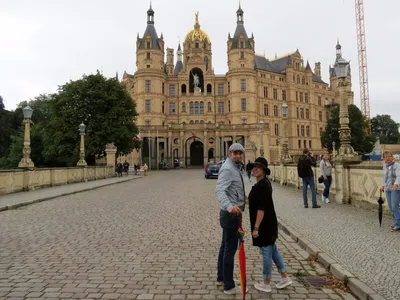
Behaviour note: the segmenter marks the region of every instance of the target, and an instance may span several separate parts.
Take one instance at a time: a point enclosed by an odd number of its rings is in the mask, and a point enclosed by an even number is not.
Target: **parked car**
[[[208,163],[205,169],[205,178],[207,179],[211,177],[215,177],[218,178],[218,174],[221,166],[221,164],[212,163]]]

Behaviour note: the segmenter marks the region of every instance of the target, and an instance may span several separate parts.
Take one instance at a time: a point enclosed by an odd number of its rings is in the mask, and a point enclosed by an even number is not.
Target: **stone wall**
[[[33,190],[41,188],[68,184],[88,181],[108,178],[115,176],[115,172],[114,167],[108,166],[103,166],[101,167],[89,167],[81,168],[77,167],[71,168],[55,168],[24,170],[20,169],[10,170],[0,170],[0,195],[17,192]]]
[[[377,201],[380,194],[379,189],[382,184],[382,162],[364,162],[357,165],[351,165],[345,166],[340,164],[336,164],[333,169],[333,177],[330,200],[339,203],[350,204],[372,210],[377,210],[378,206]],[[297,166],[293,164],[289,165],[270,165],[271,173],[270,180],[286,185],[298,188],[302,188],[302,181],[297,174]],[[316,182],[319,175],[319,168],[314,168],[316,186],[319,192],[319,198],[325,186]],[[385,200],[384,209],[385,213],[390,213]]]

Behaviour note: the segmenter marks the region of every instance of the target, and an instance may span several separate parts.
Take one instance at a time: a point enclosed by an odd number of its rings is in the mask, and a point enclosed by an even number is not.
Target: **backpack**
[[[298,175],[300,178],[304,178],[306,175],[306,171],[305,169],[306,167],[304,163],[304,159],[299,159],[297,166]]]

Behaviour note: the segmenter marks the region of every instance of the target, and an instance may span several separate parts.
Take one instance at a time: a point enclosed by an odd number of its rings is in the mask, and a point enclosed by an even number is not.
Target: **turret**
[[[174,69],[174,49],[170,48],[167,48],[167,57],[166,70],[168,75],[173,75]]]
[[[250,39],[248,36],[246,30],[244,26],[244,12],[239,3],[239,8],[236,13],[237,13],[237,24],[235,32],[232,38],[231,38],[229,33],[227,45],[228,47],[228,66],[229,70],[236,68],[254,69],[255,43],[253,33]]]
[[[315,75],[319,77],[320,79],[321,77],[321,64],[320,62],[316,62],[315,64],[314,71]]]
[[[159,38],[156,30],[154,24],[154,11],[151,6],[147,12],[147,26],[142,38],[140,38],[138,34],[136,45],[137,47],[137,69],[147,69],[152,68],[160,70],[164,63],[164,42],[163,37]]]

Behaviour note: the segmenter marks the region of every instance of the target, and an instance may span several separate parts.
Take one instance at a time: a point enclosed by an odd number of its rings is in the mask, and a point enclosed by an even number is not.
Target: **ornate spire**
[[[150,24],[154,24],[154,10],[152,9],[152,5],[150,1],[150,6],[148,11],[147,12],[147,23]]]
[[[200,25],[198,17],[199,16],[199,12],[196,12],[195,15],[195,22],[194,27],[197,31],[198,30],[200,29]]]
[[[243,17],[244,11],[242,10],[240,2],[239,3],[239,7],[237,11],[237,24],[243,24],[244,22]]]
[[[339,39],[337,39],[336,51],[336,55],[339,56],[341,56],[341,48],[342,48],[339,42]]]

